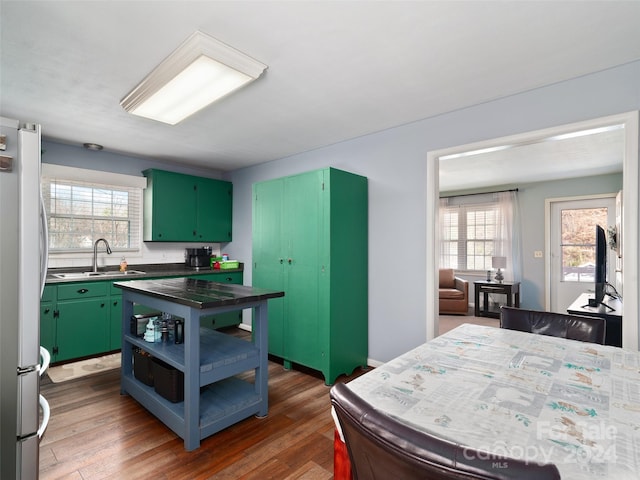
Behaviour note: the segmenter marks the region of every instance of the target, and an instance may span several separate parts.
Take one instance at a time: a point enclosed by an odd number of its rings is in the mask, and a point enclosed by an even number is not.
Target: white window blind
[[[139,250],[141,245],[141,231],[142,187],[134,185],[122,185],[102,183],[48,175],[44,170],[41,183],[49,229],[49,252],[85,252],[92,251],[94,242],[101,237],[107,239],[113,251],[131,251]]]
[[[458,270],[477,271],[485,271],[492,268],[492,256],[496,255],[500,220],[502,216],[500,212],[500,202],[491,195],[452,197],[440,199],[441,249],[440,264],[441,268],[453,268]]]

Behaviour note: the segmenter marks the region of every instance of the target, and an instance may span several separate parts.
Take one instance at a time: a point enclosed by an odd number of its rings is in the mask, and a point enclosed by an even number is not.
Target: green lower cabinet
[[[111,320],[116,317],[116,322],[121,320],[121,291],[112,300],[110,292],[112,281],[95,281],[77,283],[73,282],[55,285],[46,285],[41,299],[40,336],[41,345],[49,350],[52,362],[58,362],[96,355],[120,348],[120,325],[113,327]]]
[[[110,310],[107,303],[107,297],[58,302],[58,314],[56,334],[57,346],[57,352],[56,361],[60,361],[87,356],[109,351],[109,339],[108,324]]]
[[[110,305],[109,332],[109,337],[110,345],[109,350],[117,350],[121,349],[122,337],[122,295],[114,295],[112,294],[109,301]]]
[[[48,350],[51,355],[51,361],[56,361],[55,349],[56,345],[56,320],[54,317],[54,304],[51,302],[42,302],[40,310],[40,345]]]
[[[242,321],[242,310],[201,317],[200,321],[201,327],[216,329],[239,325]],[[243,272],[228,272],[220,271],[220,273],[203,274],[189,277],[196,279],[211,281],[222,283],[237,284],[242,285],[243,281]]]

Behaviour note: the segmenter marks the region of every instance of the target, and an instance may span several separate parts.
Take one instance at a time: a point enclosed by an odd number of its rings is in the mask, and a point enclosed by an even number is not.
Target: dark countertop
[[[83,267],[49,268],[47,273],[46,284],[55,284],[75,282],[100,281],[111,280],[109,281],[134,280],[159,277],[188,276],[211,274],[221,274],[237,272],[243,272],[244,268],[244,264],[240,263],[238,269],[221,269],[215,270],[208,267],[197,269],[187,267],[182,263],[172,263],[168,264],[146,264],[128,265],[128,270],[141,271],[146,272],[143,274],[136,274],[119,276],[93,276],[69,279],[59,278],[54,277],[53,274],[59,273],[82,272],[91,271],[91,266]],[[100,271],[118,271],[118,266],[111,266],[111,267],[97,269]]]
[[[241,304],[285,296],[283,292],[232,284],[225,284],[211,281],[188,278],[166,278],[168,279],[144,280],[136,280],[114,283],[115,286],[124,290],[170,301],[194,308],[205,309],[207,308]]]

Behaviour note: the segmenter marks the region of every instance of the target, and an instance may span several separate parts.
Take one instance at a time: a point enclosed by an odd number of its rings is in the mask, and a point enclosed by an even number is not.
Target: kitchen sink
[[[142,275],[147,272],[135,270],[128,270],[124,272],[116,271],[81,272],[76,272],[56,273],[52,274],[53,277],[61,279],[77,279],[95,277],[124,277],[129,276]]]

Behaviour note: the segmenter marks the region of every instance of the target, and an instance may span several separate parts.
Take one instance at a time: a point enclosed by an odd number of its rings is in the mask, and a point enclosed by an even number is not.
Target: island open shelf
[[[268,368],[267,361],[268,349],[267,300],[281,296],[285,293],[244,286],[219,283],[189,278],[168,279],[119,282],[114,285],[123,290],[123,328],[121,394],[129,394],[183,439],[187,450],[197,449],[202,439],[252,415],[266,416],[268,409]],[[173,403],[157,393],[152,386],[147,386],[133,375],[133,351],[136,347],[141,348],[162,361],[184,373],[184,401]],[[129,319],[133,316],[133,304],[140,304],[184,319],[184,344],[150,343],[128,333]],[[200,327],[200,316],[247,308],[255,308],[252,340],[248,341],[205,328]],[[237,376],[253,370],[253,384],[248,375]]]

